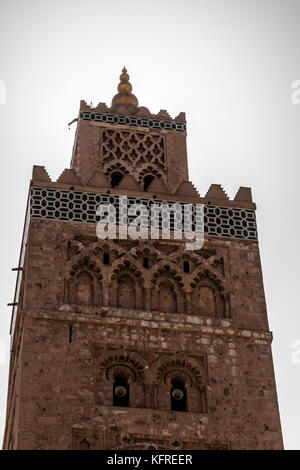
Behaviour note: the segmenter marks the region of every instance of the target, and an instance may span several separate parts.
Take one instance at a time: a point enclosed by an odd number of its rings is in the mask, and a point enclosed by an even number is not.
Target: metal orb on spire
[[[138,107],[138,101],[135,95],[132,94],[132,86],[130,82],[129,81],[129,75],[128,75],[126,67],[124,66],[122,70],[122,74],[120,76],[120,82],[118,86],[118,93],[113,97],[112,102],[112,106],[117,105],[124,105],[131,104],[137,107]]]

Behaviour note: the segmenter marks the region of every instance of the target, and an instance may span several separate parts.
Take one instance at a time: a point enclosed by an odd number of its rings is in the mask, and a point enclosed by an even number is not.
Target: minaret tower
[[[241,187],[232,201],[219,184],[212,184],[204,198],[200,196],[188,177],[185,113],[173,118],[163,109],[156,115],[138,104],[124,66],[118,88],[110,107],[100,102],[94,109],[81,100],[70,170],[65,169],[57,181],[51,181],[44,167],[33,166],[11,325],[11,354],[4,449],[282,449],[282,439],[271,350],[272,335],[268,326],[255,217],[256,206],[252,201],[250,188]],[[162,215],[155,219],[160,235],[157,239],[121,237],[118,231],[114,237],[100,240],[96,232],[98,206],[109,204],[120,214],[119,197],[127,197],[128,205],[140,204],[150,212],[154,204],[189,206],[192,215],[197,204],[204,208],[205,238],[203,248],[188,250],[184,239],[162,238]],[[175,222],[173,217],[170,230],[174,232]]]

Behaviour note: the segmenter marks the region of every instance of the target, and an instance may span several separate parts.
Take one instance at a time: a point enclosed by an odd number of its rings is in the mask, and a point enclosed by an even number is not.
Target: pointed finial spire
[[[112,101],[112,106],[116,105],[117,104],[123,105],[132,104],[138,107],[138,101],[136,97],[131,93],[132,89],[132,87],[129,81],[129,75],[128,75],[126,67],[124,66],[122,70],[122,74],[120,76],[120,82],[118,86],[118,91],[119,93],[115,95]]]

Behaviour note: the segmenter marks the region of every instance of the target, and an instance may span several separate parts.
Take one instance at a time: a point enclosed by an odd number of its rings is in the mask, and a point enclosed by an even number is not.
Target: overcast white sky
[[[10,268],[17,266],[23,225],[27,192],[33,164],[46,166],[51,177],[56,179],[70,162],[75,126],[68,130],[67,123],[77,116],[80,98],[96,104],[100,101],[110,103],[118,85],[121,69],[125,63],[130,75],[134,93],[141,104],[155,112],[166,108],[173,117],[183,110],[187,113],[190,178],[203,196],[212,182],[221,184],[232,199],[239,186],[251,186],[256,204],[261,254],[270,326],[274,334],[273,353],[285,447],[289,449],[300,449],[300,434],[298,430],[300,419],[300,365],[292,362],[293,345],[300,337],[299,276],[299,209],[300,106],[291,103],[291,83],[300,78],[300,0],[126,0],[51,0],[0,0],[0,80],[6,89],[6,104],[0,104],[0,181],[2,208],[1,226],[0,359],[0,440],[4,429],[9,348],[9,329],[11,310],[5,305],[13,300],[15,275]]]

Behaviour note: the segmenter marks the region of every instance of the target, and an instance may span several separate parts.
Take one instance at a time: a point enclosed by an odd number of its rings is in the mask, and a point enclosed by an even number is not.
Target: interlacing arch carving
[[[109,181],[110,181],[112,173],[118,172],[122,174],[123,176],[126,175],[130,174],[131,170],[130,166],[128,165],[124,162],[122,162],[122,165],[120,162],[116,162],[113,166],[109,163],[106,164],[108,165],[104,165],[104,170],[105,174]]]
[[[70,271],[71,267],[77,263],[85,257],[87,257],[95,262],[101,271],[103,268],[103,258],[102,256],[104,252],[109,253],[113,260],[122,256],[125,252],[121,247],[112,240],[102,241],[93,242],[86,246],[76,240],[73,240],[70,248],[77,247],[77,251],[71,258],[67,263],[67,271]]]
[[[149,270],[160,260],[163,258],[158,256],[160,255],[154,251],[149,247],[145,246],[142,247],[138,246],[139,247],[134,247],[130,252],[131,256],[142,266],[140,267],[147,268],[148,272],[144,271],[145,278],[149,279]]]
[[[68,280],[72,278],[79,270],[85,269],[89,271],[94,275],[96,279],[101,280],[102,276],[101,269],[102,271],[102,263],[100,259],[95,255],[82,252],[77,255],[70,260],[67,264],[67,270],[66,279]]]
[[[163,311],[167,313],[181,313],[198,314],[208,316],[230,317],[230,288],[223,274],[223,257],[214,253],[210,256],[201,256],[201,253],[187,252],[182,245],[164,244],[161,251],[159,243],[155,245],[146,241],[137,241],[128,247],[119,245],[117,241],[110,240],[93,242],[86,245],[79,240],[72,240],[67,247],[72,256],[66,264],[66,277],[67,289],[71,294],[70,281],[77,281],[77,273],[86,270],[86,274],[81,277],[79,287],[83,294],[84,286],[89,286],[88,273],[92,276],[92,288],[87,287],[87,291],[99,291],[98,285],[105,290],[103,305],[131,309],[142,309],[158,311]],[[75,303],[76,295],[73,293],[66,302]],[[85,304],[88,297],[94,295],[87,293]]]
[[[81,305],[79,304],[90,305],[102,305],[102,284],[101,286],[102,276],[101,269],[98,264],[98,260],[94,257],[89,257],[81,254],[77,255],[77,259],[70,263],[68,271],[65,280],[65,299],[67,303]]]
[[[96,395],[98,403],[111,406],[128,406],[140,408],[145,407],[145,389],[144,376],[146,363],[140,355],[134,352],[127,352],[120,349],[115,351],[107,351],[97,357],[96,365],[97,369],[97,391]]]
[[[144,241],[140,241],[138,245],[133,247],[130,251],[131,255],[138,259],[138,257],[145,256],[153,255],[155,254],[158,261],[162,259],[169,259],[165,256],[166,255],[156,248],[151,243]]]
[[[163,171],[162,172],[160,168],[155,165],[150,165],[146,163],[144,164],[139,166],[137,170],[138,170],[138,173],[137,180],[140,184],[146,175],[151,175],[155,178],[161,178],[166,184],[166,179],[164,174]]]
[[[76,255],[80,254],[81,251],[85,249],[85,247],[83,243],[75,239],[73,240],[68,240],[68,259],[72,258]]]
[[[108,450],[166,450],[170,448],[168,447],[164,447],[146,442],[144,443],[137,443],[133,440],[132,444],[122,444],[118,446]]]
[[[208,376],[206,363],[206,359],[204,356],[196,358],[173,355],[168,357],[160,357],[156,363],[151,365],[156,368],[156,392],[157,408],[163,410],[186,411],[205,413],[207,412],[207,387]]]
[[[113,260],[117,259],[118,258],[124,254],[124,250],[112,240],[107,240],[109,241],[99,242],[95,243],[91,248],[92,249],[95,256],[103,256],[104,253],[108,253],[110,255],[111,261],[109,264],[112,264]],[[103,263],[103,258],[102,261]]]
[[[144,309],[143,280],[135,266],[125,261],[112,275],[112,280],[110,290],[111,305],[121,308],[130,309]]]
[[[184,444],[182,441],[163,439],[160,437],[140,435],[138,434],[121,433],[115,437],[117,441],[114,446],[109,447],[109,450],[168,450],[172,449],[177,450],[184,448]]]
[[[227,317],[231,317],[229,290],[226,281],[216,269],[206,263],[204,266],[199,267],[192,273],[191,280],[191,288],[190,307],[191,313],[209,316]]]
[[[169,355],[158,354],[155,359],[153,356],[147,360],[138,351],[129,351],[125,349],[105,350],[96,344],[94,348],[96,383],[96,400],[98,404],[106,406],[125,406],[180,411],[199,412],[203,413],[207,412],[207,395],[208,373],[206,356],[202,355],[197,357],[187,356],[183,353],[177,353]],[[185,398],[183,407],[177,406],[181,396],[180,390]]]
[[[122,258],[116,259],[113,261],[112,266],[112,271],[110,275],[110,281],[113,281],[118,278],[119,275],[124,271],[131,272],[133,275],[142,280],[144,280],[143,275],[143,269],[140,263],[132,257],[130,253],[126,253]]]
[[[223,273],[223,268],[224,260],[222,255],[218,255],[214,254],[208,257],[202,256],[201,252],[190,251],[186,251],[184,247],[180,246],[177,251],[169,255],[169,259],[173,261],[178,265],[181,265],[184,259],[188,260],[190,264],[190,273],[196,273],[199,269],[201,270],[203,266],[211,266],[214,272],[219,272],[219,266],[222,266],[221,272]]]
[[[76,252],[66,264],[65,287],[65,303],[92,305],[99,306],[103,305],[103,274],[105,270],[103,255],[106,251],[112,256],[120,256],[123,251],[114,243],[110,241],[106,243],[95,242],[91,243],[86,246],[83,243],[73,239],[69,246],[71,253],[74,247]]]
[[[187,358],[180,356],[174,355],[166,357],[161,357],[155,364],[156,374],[156,378],[157,382],[163,381],[166,385],[169,382],[170,372],[174,371],[183,372],[189,376],[190,386],[207,384],[206,360],[204,356],[200,356],[197,360],[191,357]]]
[[[97,359],[99,366],[100,370],[105,371],[105,376],[109,381],[112,377],[111,372],[109,372],[113,367],[118,366],[124,365],[131,369],[132,373],[133,381],[139,380],[142,381],[144,380],[145,367],[147,366],[147,362],[143,359],[141,355],[137,353],[132,351],[128,352],[121,349],[117,350],[106,351],[100,355]]]
[[[130,251],[131,256],[144,268],[144,260],[146,257],[149,261],[145,271],[143,268],[143,274],[146,279],[151,280],[157,268],[158,270],[162,262],[169,266],[173,266],[177,268],[175,262],[174,265],[167,255],[158,249],[148,242],[140,241],[138,245],[132,248]]]
[[[167,259],[163,259],[153,266],[152,270],[151,268],[152,281],[154,284],[158,277],[164,274],[164,275],[171,276],[173,279],[181,288],[184,287],[184,283],[183,279],[184,275],[182,269],[178,268],[174,262],[174,264]]]
[[[161,311],[168,313],[186,313],[184,293],[182,289],[183,286],[182,275],[181,271],[177,269],[175,265],[162,261],[154,266],[151,272],[152,276],[151,301],[151,309]]]
[[[208,278],[213,280],[218,286],[221,291],[227,291],[228,289],[226,280],[220,271],[216,269],[216,268],[207,261],[202,264],[194,269],[194,270],[191,274],[191,282],[197,282],[199,278],[200,277],[204,275]]]

